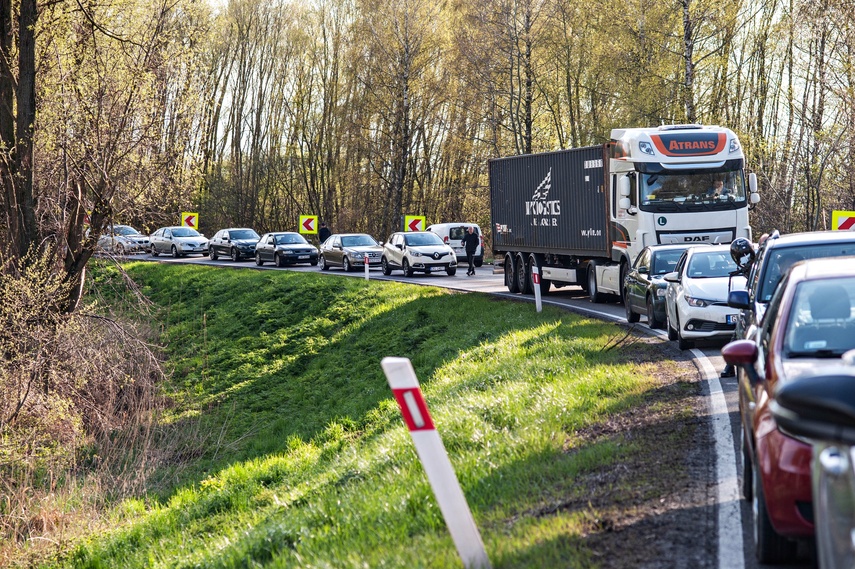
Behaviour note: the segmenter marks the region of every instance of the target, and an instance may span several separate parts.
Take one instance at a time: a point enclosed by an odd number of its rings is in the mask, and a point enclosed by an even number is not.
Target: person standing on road
[[[323,244],[331,235],[331,230],[327,226],[325,222],[321,222],[319,231],[318,232],[318,237],[321,244]]]
[[[474,231],[474,226],[469,226],[462,240],[462,244],[465,248],[467,258],[468,266],[467,276],[475,276],[474,260],[476,251],[480,243],[480,238]]]

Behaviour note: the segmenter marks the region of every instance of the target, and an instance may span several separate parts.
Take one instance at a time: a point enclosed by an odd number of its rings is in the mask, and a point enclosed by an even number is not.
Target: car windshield
[[[113,233],[116,235],[128,236],[141,234],[140,232],[130,226],[124,225],[118,225],[113,227]]]
[[[197,237],[201,235],[195,230],[191,228],[183,227],[173,228],[171,234],[175,237]]]
[[[301,235],[297,234],[284,234],[282,235],[276,235],[275,241],[277,245],[286,244],[305,244],[308,242]]]
[[[356,235],[354,236],[343,236],[341,240],[342,247],[376,246],[379,244],[369,235]]]
[[[683,252],[682,248],[677,250],[658,251],[655,255],[653,261],[652,274],[657,275],[663,275],[675,270],[677,264]]]
[[[405,235],[405,241],[408,246],[424,246],[443,245],[442,239],[436,234],[429,232],[423,233],[416,233]]]
[[[229,232],[230,239],[243,240],[259,240],[259,236],[254,230],[248,229],[241,229],[237,230],[233,230]]]
[[[687,272],[687,276],[691,278],[704,278],[727,277],[737,268],[735,263],[730,256],[729,251],[711,251],[697,252],[693,254],[689,262]]]
[[[785,247],[775,247],[766,252],[767,258],[764,264],[766,267],[765,274],[762,278],[756,298],[760,302],[767,302],[771,299],[776,287],[787,270],[796,262],[807,259],[834,257],[850,255],[855,255],[855,241],[848,243],[820,244],[816,243]]]
[[[855,320],[852,315],[853,298],[855,300],[855,276],[849,277],[807,281],[798,284],[795,290],[788,321],[784,344],[785,353],[789,357],[834,358],[839,357],[848,350],[855,349]]]

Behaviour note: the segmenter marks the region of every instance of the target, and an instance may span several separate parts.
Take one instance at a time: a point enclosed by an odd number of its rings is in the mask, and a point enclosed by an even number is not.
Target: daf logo
[[[709,241],[711,237],[707,236],[686,236],[688,237],[684,237],[684,242],[698,242]]]
[[[660,226],[664,226],[667,224],[667,220],[666,217],[662,216],[657,219],[657,224]]]

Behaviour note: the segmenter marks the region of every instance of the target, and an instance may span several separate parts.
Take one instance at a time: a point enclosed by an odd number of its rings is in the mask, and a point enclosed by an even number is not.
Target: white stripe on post
[[[364,256],[364,272],[365,280],[369,280],[369,255],[366,253]]]
[[[405,422],[409,430],[417,452],[455,545],[466,569],[489,569],[491,566],[475,522],[438,433],[435,428],[423,397],[411,362],[408,358],[386,357],[380,363],[401,410]]]
[[[534,291],[536,307],[537,312],[542,312],[542,304],[540,282],[540,275],[539,268],[534,264],[532,264],[532,279]]]

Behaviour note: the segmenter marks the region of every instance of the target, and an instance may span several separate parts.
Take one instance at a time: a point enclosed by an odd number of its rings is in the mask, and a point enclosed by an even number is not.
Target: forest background
[[[758,174],[762,199],[750,216],[754,232],[829,229],[831,210],[855,210],[855,7],[852,0],[633,0],[599,3],[576,0],[313,0],[234,0],[214,5],[195,0],[0,0],[0,265],[0,543],[22,543],[55,525],[48,512],[68,472],[100,472],[96,494],[120,496],[146,490],[148,476],[157,467],[155,442],[171,439],[158,431],[159,384],[166,378],[156,322],[141,293],[124,315],[99,303],[99,282],[87,283],[86,269],[101,231],[111,223],[127,223],[145,232],[177,223],[181,211],[198,211],[202,231],[245,225],[260,231],[295,229],[300,214],[317,214],[336,231],[366,231],[381,239],[400,226],[402,214],[423,215],[431,222],[466,220],[490,228],[486,167],[490,158],[604,143],[612,128],[695,122],[728,126],[740,136],[749,170]]]

